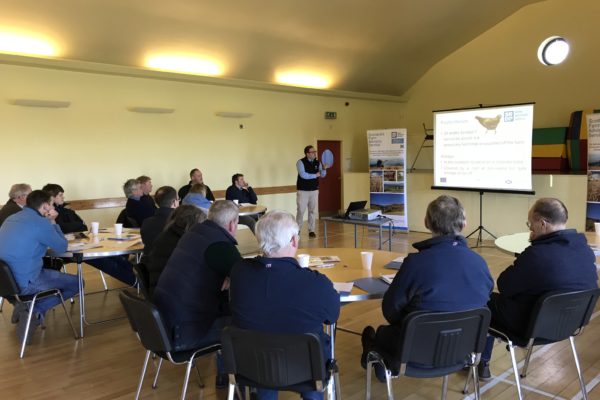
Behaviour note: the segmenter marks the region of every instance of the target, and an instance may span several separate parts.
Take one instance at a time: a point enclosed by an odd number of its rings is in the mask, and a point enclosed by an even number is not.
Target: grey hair
[[[563,202],[555,198],[540,198],[535,203],[532,208],[533,215],[540,219],[544,219],[549,223],[553,225],[558,225],[566,224],[568,217],[568,211]]]
[[[16,184],[12,185],[9,191],[8,195],[10,199],[14,200],[23,195],[30,193],[32,190],[31,186],[28,184],[22,183],[18,183],[20,184]]]
[[[293,215],[286,211],[273,210],[268,212],[262,217],[258,221],[255,229],[257,238],[261,249],[265,256],[269,256],[276,253],[287,246],[288,246],[293,236],[298,234],[299,227]]]
[[[239,208],[236,204],[231,201],[225,200],[216,200],[211,206],[208,212],[208,220],[212,221],[225,229],[227,229],[228,224],[233,221],[238,222]]]
[[[426,212],[425,223],[426,227],[435,235],[455,235],[460,234],[465,225],[466,219],[465,212],[463,207],[459,200],[452,196],[442,195],[435,199],[429,204]]]
[[[135,188],[140,185],[140,182],[136,179],[129,179],[124,183],[123,188],[124,193],[127,198],[131,197]]]

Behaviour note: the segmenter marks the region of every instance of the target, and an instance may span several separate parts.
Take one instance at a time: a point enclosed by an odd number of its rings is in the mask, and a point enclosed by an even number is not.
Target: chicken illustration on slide
[[[496,133],[496,129],[501,120],[501,116],[500,114],[495,117],[491,118],[489,117],[485,117],[475,116],[475,117],[484,128],[486,128],[486,133],[489,131],[494,131],[494,133]]]

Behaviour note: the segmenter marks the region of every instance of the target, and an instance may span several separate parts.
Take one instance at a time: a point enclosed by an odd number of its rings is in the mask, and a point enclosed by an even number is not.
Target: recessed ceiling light
[[[276,77],[276,81],[281,84],[287,85],[321,89],[329,88],[330,84],[330,80],[325,76],[307,72],[293,71],[295,72],[283,72],[277,73]]]
[[[215,76],[222,75],[224,70],[222,64],[210,59],[192,55],[170,55],[155,55],[149,56],[146,60],[146,66],[150,68],[165,71],[192,74]]]
[[[546,39],[542,42],[538,49],[538,58],[541,63],[548,66],[555,65],[562,63],[567,57],[569,52],[569,45],[567,41],[563,38],[558,36],[554,36]]]
[[[40,56],[53,57],[58,55],[58,51],[55,44],[48,40],[34,34],[30,34],[13,32],[0,32],[0,52],[14,54]]]

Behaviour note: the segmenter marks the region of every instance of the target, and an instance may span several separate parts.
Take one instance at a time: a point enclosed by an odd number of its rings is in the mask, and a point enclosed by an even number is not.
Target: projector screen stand
[[[429,141],[433,141],[434,137],[433,134],[433,129],[427,129],[425,123],[423,123],[423,126],[425,134],[423,141],[409,170],[409,172],[413,172],[415,169],[414,167],[418,159],[422,149],[425,148],[432,148],[434,144],[428,145],[425,144]]]
[[[479,213],[479,226],[472,232],[466,237],[467,239],[477,233],[477,239],[475,247],[484,247],[483,243],[482,235],[484,231],[495,239],[498,238],[490,232],[483,226],[482,217],[482,200],[484,192],[480,190]]]

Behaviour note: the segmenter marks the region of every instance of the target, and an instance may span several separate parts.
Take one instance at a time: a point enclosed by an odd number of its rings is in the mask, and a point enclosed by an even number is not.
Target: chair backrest
[[[554,292],[548,293],[539,298],[532,311],[532,316],[530,324],[528,328],[526,337],[552,341],[561,341],[575,334],[581,328],[588,324],[597,301],[600,294],[600,289],[589,289],[589,290],[569,292]]]
[[[0,297],[6,298],[10,298],[18,294],[20,290],[15,280],[11,270],[7,263],[0,259]]]
[[[143,345],[146,349],[156,353],[164,353],[172,351],[171,341],[158,310],[153,304],[146,300],[136,296],[135,294],[126,290],[122,290],[119,295],[122,304],[125,310],[131,326],[133,330],[137,333]]]
[[[226,373],[235,375],[237,381],[247,383],[249,386],[282,390],[300,384],[313,383],[312,390],[319,390],[327,379],[327,373],[321,344],[317,336],[311,333],[299,334],[274,334],[242,329],[232,326],[228,326],[221,332],[221,344]]]
[[[123,227],[128,228],[135,228],[139,227],[135,219],[132,218],[128,216],[127,211],[126,209],[123,209],[119,214],[117,218],[116,223],[120,223],[123,224]]]
[[[402,332],[400,339],[399,352],[396,357],[401,364],[412,364],[434,368],[441,368],[455,366],[465,362],[472,353],[478,354],[483,351],[491,316],[489,309],[484,308],[455,312],[414,312],[405,317],[402,324]]]
[[[140,290],[146,300],[152,301],[151,300],[150,294],[148,290],[149,286],[149,274],[145,263],[133,264],[133,270],[136,275]]]

